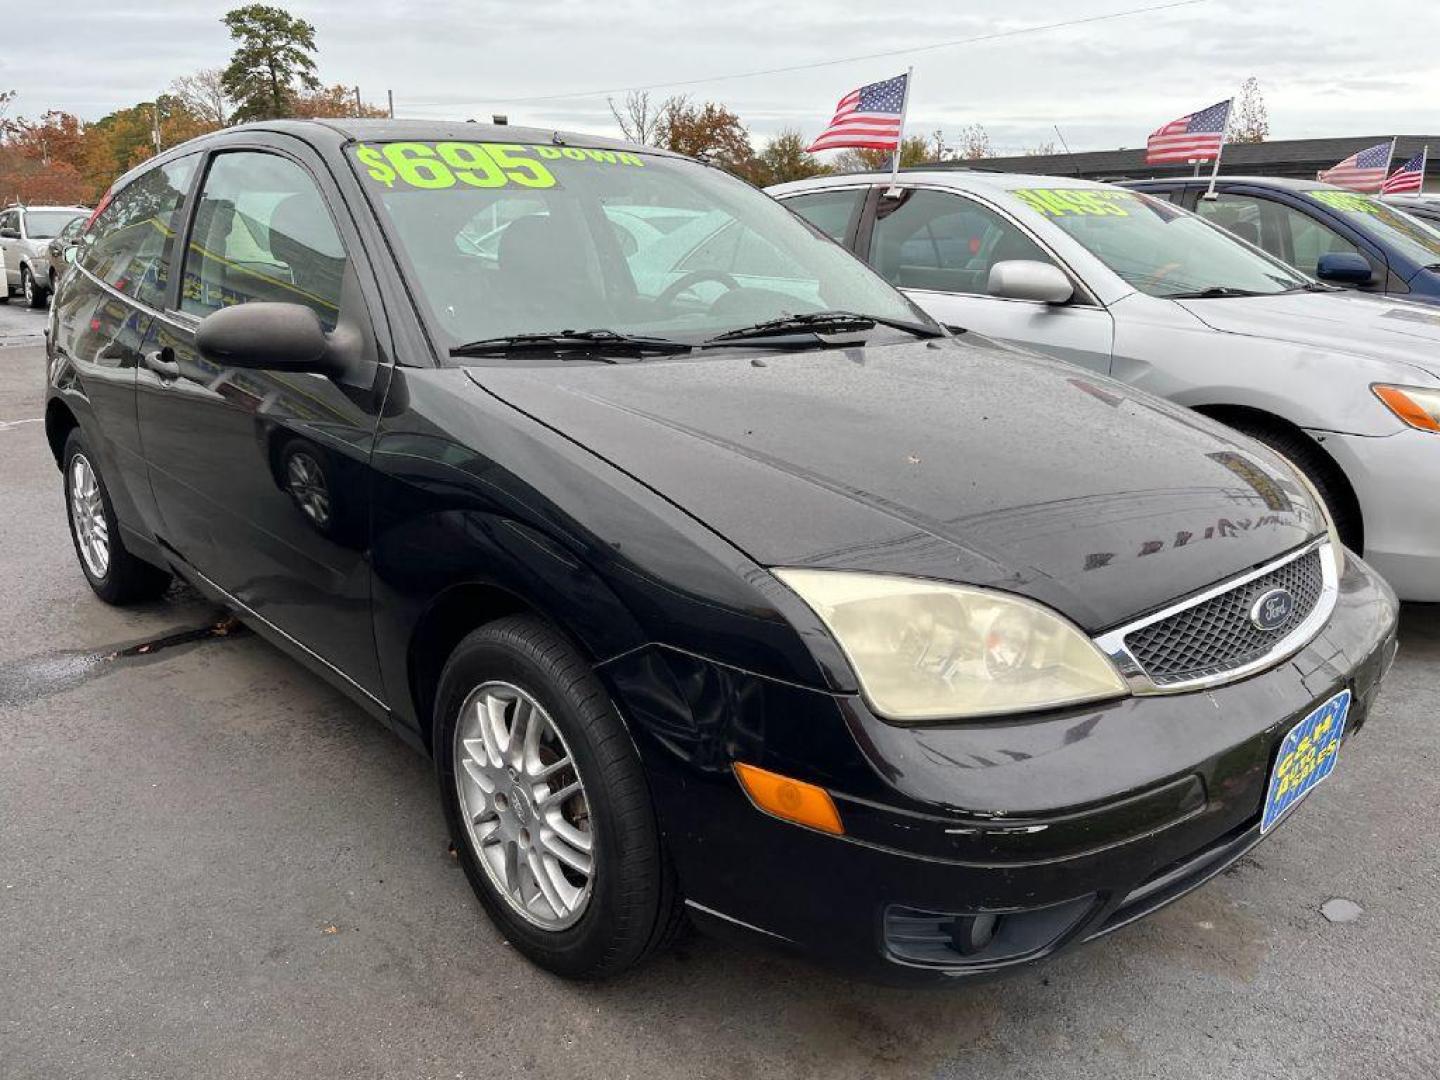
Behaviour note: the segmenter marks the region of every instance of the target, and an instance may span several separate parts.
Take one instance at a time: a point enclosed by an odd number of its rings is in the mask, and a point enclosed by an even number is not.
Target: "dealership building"
[[[1314,180],[1319,170],[1327,169],[1360,150],[1391,139],[1389,135],[1274,141],[1225,146],[1221,163],[1221,174],[1270,176]],[[993,158],[942,162],[926,168],[970,168],[1072,177],[1101,181],[1189,175],[1196,169],[1189,165],[1145,165],[1145,148]],[[1440,194],[1440,135],[1402,135],[1397,138],[1392,167],[1396,167],[1428,145],[1431,153],[1424,191]]]

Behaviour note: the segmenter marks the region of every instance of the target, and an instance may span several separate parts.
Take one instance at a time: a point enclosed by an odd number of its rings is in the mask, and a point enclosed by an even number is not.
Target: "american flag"
[[[905,102],[908,89],[908,75],[901,75],[884,81],[866,85],[844,96],[839,102],[834,116],[827,127],[808,148],[808,152],[845,147],[856,147],[887,151],[897,150],[901,137]]]
[[[1387,176],[1393,149],[1393,142],[1384,142],[1351,155],[1330,169],[1320,171],[1317,176],[1318,180],[1358,192],[1377,192],[1381,190]]]
[[[1419,193],[1422,189],[1428,151],[1428,146],[1406,162],[1386,179],[1380,190],[1384,194]]]
[[[1178,163],[1211,160],[1218,156],[1224,140],[1232,100],[1226,100],[1168,123],[1151,134],[1147,141],[1146,164]]]

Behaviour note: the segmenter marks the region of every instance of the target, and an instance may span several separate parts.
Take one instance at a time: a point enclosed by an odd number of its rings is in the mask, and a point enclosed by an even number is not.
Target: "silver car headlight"
[[[830,570],[778,569],[772,572],[811,607],[831,632],[854,669],[864,697],[880,716],[903,721],[974,718],[1044,709],[1124,696],[1128,687],[1114,666],[1084,633],[1060,615],[1032,601],[1000,592],[921,579]]]

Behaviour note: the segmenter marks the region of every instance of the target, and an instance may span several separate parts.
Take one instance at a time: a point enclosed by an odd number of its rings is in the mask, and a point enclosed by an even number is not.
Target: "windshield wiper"
[[[929,338],[942,336],[942,332],[924,324],[911,321],[845,311],[820,311],[787,315],[731,330],[714,336],[704,342],[703,347],[756,338],[802,334],[840,333],[873,329],[878,324],[909,333],[918,337]]]
[[[607,329],[565,330],[523,333],[476,340],[449,349],[450,356],[471,357],[503,355],[519,351],[593,351],[610,350],[632,353],[654,352],[675,353],[691,351],[692,345],[666,338],[627,334]]]
[[[1197,290],[1170,294],[1165,298],[1172,299],[1243,297],[1265,295],[1271,295],[1252,290],[1221,285],[1215,285]]]

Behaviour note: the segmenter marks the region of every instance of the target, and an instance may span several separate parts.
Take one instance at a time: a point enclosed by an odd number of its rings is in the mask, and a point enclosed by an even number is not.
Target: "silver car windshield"
[[[1393,250],[1398,250],[1415,262],[1427,266],[1440,264],[1440,230],[1394,207],[1362,194],[1326,189],[1307,191],[1307,196],[1346,218],[1359,229]]]
[[[1149,295],[1166,298],[1206,295],[1274,294],[1303,288],[1309,280],[1283,264],[1253,250],[1212,225],[1164,201],[1131,191],[1088,188],[1013,189],[1009,195],[1063,231],[1133,287]]]
[[[79,218],[83,220],[86,215],[67,210],[37,210],[25,212],[26,235],[33,240],[55,238],[69,224]]]
[[[356,144],[346,150],[358,176],[382,209],[449,346],[502,336],[595,328],[693,343],[767,320],[811,312],[838,311],[933,326],[926,316],[862,263],[767,196],[716,169],[687,160],[649,154],[545,145],[442,142]],[[876,333],[907,336],[881,326]]]

